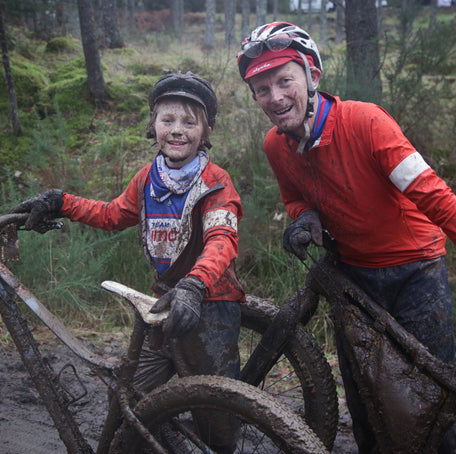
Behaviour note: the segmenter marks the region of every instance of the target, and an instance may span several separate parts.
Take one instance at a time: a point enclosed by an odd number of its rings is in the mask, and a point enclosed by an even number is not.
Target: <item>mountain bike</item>
[[[200,437],[192,422],[192,415],[196,412],[209,409],[230,414],[240,423],[241,429],[237,438],[237,453],[259,452],[324,453],[333,443],[337,426],[337,402],[332,375],[321,351],[302,326],[297,326],[295,314],[299,309],[296,299],[291,299],[279,309],[266,301],[250,297],[243,313],[243,326],[263,335],[243,370],[243,381],[211,376],[198,376],[173,379],[148,393],[135,388],[133,380],[148,326],[161,323],[166,314],[153,315],[148,311],[156,299],[109,280],[103,283],[103,287],[128,301],[135,313],[135,320],[126,354],[122,357],[102,357],[96,350],[73,335],[20,281],[3,263],[6,258],[17,254],[17,229],[25,223],[27,215],[16,214],[0,216],[0,314],[43,401],[69,453],[92,453],[93,449],[83,437],[73,417],[71,407],[81,396],[72,396],[59,380],[58,376],[42,358],[32,333],[16,301],[21,299],[62,342],[87,363],[108,388],[109,408],[96,450],[97,454],[108,453],[147,452],[162,453],[212,452],[208,436]],[[290,374],[297,377],[291,381],[299,391],[299,404],[294,404],[288,395],[285,402],[278,399],[284,388],[275,384],[268,388],[268,383],[274,375],[271,371],[282,355],[290,362]],[[328,434],[324,444],[306,422],[311,421],[322,434]],[[50,221],[49,229],[58,228],[62,225]],[[290,405],[302,414],[300,418]]]
[[[337,266],[338,259],[334,241],[328,233],[324,231],[324,244],[327,252],[322,259],[317,260],[308,252],[312,265],[307,265],[308,271],[304,291],[315,294],[326,299],[329,305],[334,326],[350,364],[352,376],[367,412],[367,417],[374,433],[379,453],[411,454],[436,453],[447,431],[456,423],[456,364],[444,362],[433,356],[426,347],[397,322],[395,318],[345,275]],[[300,305],[300,321],[305,325],[311,318],[316,308],[317,299],[309,297]]]

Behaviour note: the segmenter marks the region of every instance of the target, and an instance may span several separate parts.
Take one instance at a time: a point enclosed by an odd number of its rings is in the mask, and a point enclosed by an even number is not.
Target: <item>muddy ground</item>
[[[66,451],[37,392],[34,390],[32,382],[20,360],[19,356],[11,345],[0,346],[0,454],[44,454],[65,453]],[[101,429],[106,409],[106,388],[66,347],[52,342],[47,342],[40,346],[40,350],[53,366],[54,370],[58,371],[64,365],[69,362],[73,363],[82,377],[88,393],[85,397],[72,406],[76,419],[81,426],[81,431],[94,448]],[[355,454],[357,451],[351,431],[351,422],[343,401],[340,401],[341,417],[333,454]],[[111,339],[108,344],[115,345],[116,340]]]

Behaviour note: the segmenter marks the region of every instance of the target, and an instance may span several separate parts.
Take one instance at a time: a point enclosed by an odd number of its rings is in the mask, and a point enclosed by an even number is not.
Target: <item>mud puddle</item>
[[[0,454],[65,454],[66,451],[41,400],[16,351],[11,347],[0,347]],[[51,343],[40,346],[40,350],[56,372],[69,362],[75,365],[87,390],[87,395],[71,407],[76,420],[80,426],[81,432],[95,450],[98,436],[101,432],[107,406],[106,389],[102,383],[72,352],[62,345]],[[344,402],[340,402],[341,414],[338,433],[332,454],[355,454],[357,450],[352,435],[350,417],[345,408]]]

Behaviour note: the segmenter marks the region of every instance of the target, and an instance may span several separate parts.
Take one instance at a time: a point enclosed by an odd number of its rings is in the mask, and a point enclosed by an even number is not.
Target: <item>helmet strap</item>
[[[305,117],[303,123],[305,131],[305,135],[301,139],[298,146],[297,151],[298,154],[302,154],[305,146],[310,136],[310,128],[308,122],[309,118],[313,117],[314,113],[314,98],[316,93],[316,89],[314,88],[311,74],[309,62],[305,56],[302,52],[298,51],[304,63],[304,67],[307,81],[307,88],[308,100],[307,104]]]
[[[316,89],[314,88],[309,63],[307,59],[303,53],[299,51],[297,51],[301,57],[304,63],[304,67],[307,81],[307,87],[308,101],[306,111],[306,118],[311,118],[314,114],[314,98],[316,93]]]

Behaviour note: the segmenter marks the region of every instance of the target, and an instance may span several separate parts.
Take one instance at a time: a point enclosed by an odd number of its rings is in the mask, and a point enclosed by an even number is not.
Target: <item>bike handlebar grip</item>
[[[17,226],[18,227],[24,225],[28,218],[29,214],[30,213],[12,213],[1,216],[0,217],[0,228],[13,224]]]
[[[310,232],[306,230],[301,230],[296,236],[300,243],[303,244],[308,244],[312,241],[312,237],[311,232]]]

